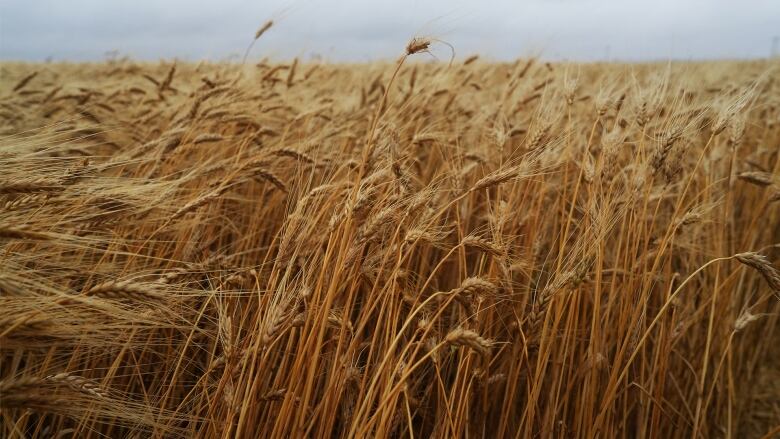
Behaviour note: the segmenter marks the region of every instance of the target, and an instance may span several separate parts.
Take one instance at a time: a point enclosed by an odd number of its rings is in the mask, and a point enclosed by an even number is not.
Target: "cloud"
[[[396,1],[321,0],[271,1],[224,0],[216,2],[169,0],[104,1],[98,0],[9,0],[0,5],[0,58],[34,60],[53,59],[96,60],[112,49],[143,60],[172,57],[221,59],[243,52],[258,25],[271,18],[278,24],[258,43],[253,56],[270,55],[281,58],[317,53],[335,60],[360,60],[398,56],[409,37],[418,34],[432,35],[452,43],[460,54],[479,52],[496,59],[508,59],[539,52],[547,58],[589,60],[609,57],[626,59],[709,58],[744,58],[768,56],[773,36],[780,34],[780,2],[769,0],[655,0],[543,0],[475,2],[462,0]]]

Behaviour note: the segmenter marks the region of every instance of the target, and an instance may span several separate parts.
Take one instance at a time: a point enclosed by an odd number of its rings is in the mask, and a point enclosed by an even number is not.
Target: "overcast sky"
[[[772,51],[773,38],[780,39],[780,0],[417,0],[216,0],[0,0],[0,59],[45,60],[102,60],[110,50],[138,59],[180,58],[221,60],[240,57],[259,25],[272,18],[276,24],[254,47],[251,56],[283,58],[319,56],[332,61],[356,61],[398,56],[411,35],[431,36],[452,43],[459,57],[478,52],[493,59],[510,59],[534,54],[550,59],[593,60],[694,59],[767,57]],[[447,59],[449,50],[438,49],[436,54]]]

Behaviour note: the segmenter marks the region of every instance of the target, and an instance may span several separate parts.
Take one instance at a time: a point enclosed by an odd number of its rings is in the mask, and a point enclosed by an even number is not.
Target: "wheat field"
[[[768,438],[780,433],[780,88],[778,60],[629,64],[548,63],[533,58],[505,64],[472,57],[436,61],[425,55],[428,41],[414,39],[398,61],[355,64],[254,61],[239,63],[137,62],[123,58],[97,63],[1,63],[0,74],[0,435],[11,438],[232,437],[693,438]]]

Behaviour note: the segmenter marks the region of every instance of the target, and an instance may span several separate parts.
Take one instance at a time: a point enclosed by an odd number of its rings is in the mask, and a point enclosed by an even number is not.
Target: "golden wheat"
[[[672,438],[769,437],[777,432],[780,362],[780,209],[780,82],[773,80],[777,60],[632,65],[547,63],[532,58],[502,64],[471,56],[459,62],[437,62],[430,55],[442,41],[415,37],[395,62],[344,65],[292,60],[287,63],[142,63],[125,59],[93,64],[52,63],[44,65],[5,62],[0,92],[0,437],[667,437]],[[251,44],[273,28],[270,21],[259,28]]]

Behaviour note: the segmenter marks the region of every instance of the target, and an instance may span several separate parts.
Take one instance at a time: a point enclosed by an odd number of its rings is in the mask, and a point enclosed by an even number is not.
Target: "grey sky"
[[[220,60],[240,56],[260,24],[271,18],[277,23],[254,47],[252,57],[268,55],[277,58],[319,55],[331,60],[359,61],[397,56],[412,35],[432,36],[451,43],[460,57],[477,52],[495,59],[510,59],[535,53],[551,59],[591,60],[604,58],[630,60],[655,59],[751,58],[769,56],[773,37],[780,37],[780,0],[496,0],[492,1],[436,0],[421,1],[397,0],[362,1],[358,0],[232,0],[210,1],[182,0],[0,0],[0,59],[46,60],[101,60],[111,49],[138,59],[178,58]],[[445,58],[450,54],[440,48],[436,53]]]

